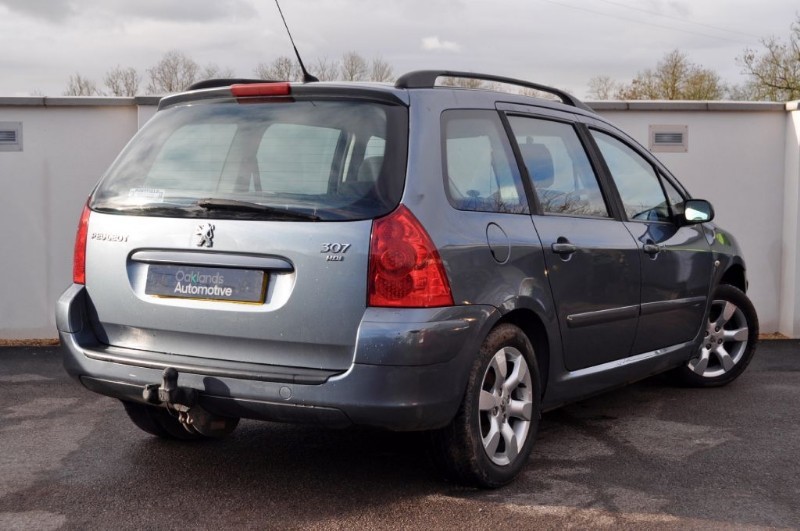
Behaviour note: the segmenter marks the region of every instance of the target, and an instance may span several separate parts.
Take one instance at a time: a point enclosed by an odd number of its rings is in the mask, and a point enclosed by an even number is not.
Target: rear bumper
[[[56,318],[64,352],[64,366],[70,375],[91,391],[125,400],[143,402],[142,391],[145,385],[160,382],[163,368],[171,365],[179,370],[179,385],[200,391],[199,403],[208,411],[219,415],[289,422],[311,422],[333,426],[366,425],[398,430],[425,430],[443,426],[453,418],[462,400],[470,366],[483,339],[499,316],[493,307],[469,306],[424,310],[368,309],[361,323],[353,363],[347,371],[339,373],[315,369],[303,369],[197,358],[109,347],[99,343],[88,323],[87,296],[83,286],[72,285],[57,303]]]

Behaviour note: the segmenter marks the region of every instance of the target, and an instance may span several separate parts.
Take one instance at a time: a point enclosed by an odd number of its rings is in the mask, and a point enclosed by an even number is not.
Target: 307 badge
[[[343,261],[346,252],[351,247],[351,243],[323,243],[320,253],[326,254],[326,261]]]

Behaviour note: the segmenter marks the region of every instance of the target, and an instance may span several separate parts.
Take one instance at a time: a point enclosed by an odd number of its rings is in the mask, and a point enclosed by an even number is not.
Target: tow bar
[[[222,437],[232,432],[239,422],[238,418],[225,417],[209,413],[198,404],[199,395],[198,391],[192,388],[178,386],[178,371],[172,367],[168,367],[163,371],[161,384],[147,384],[143,390],[143,397],[146,402],[153,405],[166,407],[179,421],[186,431],[193,434],[198,434],[208,437]]]

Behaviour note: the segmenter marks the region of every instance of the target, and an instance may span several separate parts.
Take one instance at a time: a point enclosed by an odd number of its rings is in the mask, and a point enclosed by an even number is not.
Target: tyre
[[[716,289],[704,333],[704,340],[700,348],[686,364],[672,371],[671,375],[678,384],[693,387],[712,387],[726,385],[741,375],[751,361],[754,354],[758,338],[759,326],[756,312],[749,298],[739,289],[730,285],[721,285]]]
[[[164,408],[125,401],[122,401],[124,409],[131,420],[137,427],[150,434],[161,438],[186,441],[191,440],[205,439],[206,437],[196,432],[188,432],[176,417],[172,416],[170,412]]]
[[[437,465],[449,478],[463,484],[485,488],[496,488],[511,482],[525,465],[530,455],[540,419],[541,387],[538,368],[531,343],[522,330],[512,324],[501,324],[491,331],[483,343],[471,369],[463,401],[453,421],[444,428],[432,433],[432,449]]]

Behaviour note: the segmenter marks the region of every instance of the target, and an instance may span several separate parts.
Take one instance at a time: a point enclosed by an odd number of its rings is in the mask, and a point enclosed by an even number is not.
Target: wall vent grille
[[[654,138],[655,144],[664,145],[683,145],[683,133],[655,133]]]
[[[688,152],[688,126],[684,125],[650,125],[649,130],[649,149],[653,152],[671,152],[675,153],[682,152]]]
[[[0,151],[22,151],[22,122],[0,122]]]

